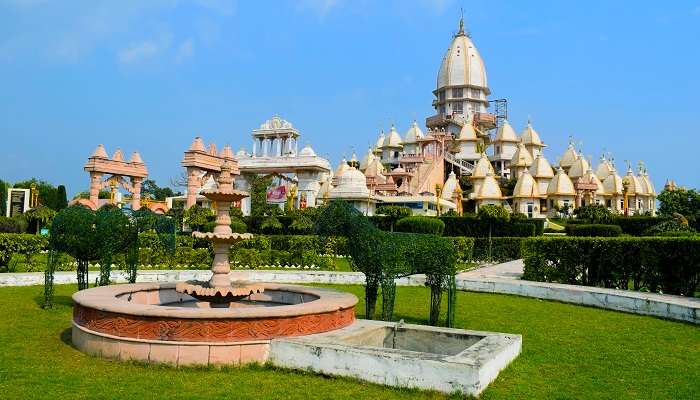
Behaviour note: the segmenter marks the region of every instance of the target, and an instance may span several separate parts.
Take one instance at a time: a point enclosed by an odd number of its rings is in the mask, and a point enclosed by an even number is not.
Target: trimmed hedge
[[[29,258],[33,255],[48,248],[48,239],[46,236],[42,236],[27,234],[5,233],[0,233],[0,266],[7,266],[14,254],[22,254]]]
[[[444,222],[439,219],[430,217],[420,216],[411,216],[400,219],[396,223],[396,231],[398,232],[426,234],[442,235],[445,227]]]
[[[612,219],[611,223],[621,226],[622,233],[634,236],[642,236],[643,232],[648,229],[666,220],[666,218],[642,216],[637,216],[625,217],[619,216]]]
[[[473,256],[475,240],[474,238],[466,237],[449,237],[445,239],[451,240],[458,262],[468,262],[472,260]]]
[[[491,257],[490,261],[488,256],[489,242],[489,238],[474,238],[474,246],[472,260],[479,261],[504,262],[521,258],[521,244],[525,238],[517,237],[493,237],[491,244]]]
[[[566,225],[566,234],[570,236],[589,237],[614,237],[622,235],[622,230],[619,225],[597,224],[575,224],[573,225]]]
[[[489,237],[489,223],[474,216],[466,216],[458,217],[444,216],[439,218],[445,223],[444,236]],[[542,235],[544,228],[544,221],[532,219],[525,222],[501,222],[492,224],[492,236],[503,237],[525,237],[538,235]]]
[[[525,265],[523,278],[529,280],[614,288],[638,290],[644,288],[652,292],[691,296],[697,291],[700,280],[700,237],[629,237],[607,238],[561,237],[559,238],[530,238],[523,241],[523,256]]]

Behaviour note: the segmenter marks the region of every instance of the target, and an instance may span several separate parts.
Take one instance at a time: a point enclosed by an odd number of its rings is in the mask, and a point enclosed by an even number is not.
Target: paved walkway
[[[458,274],[458,278],[490,278],[513,279],[518,279],[522,278],[524,265],[522,259],[518,259],[498,264],[487,265],[465,272]]]
[[[530,281],[522,280],[523,266],[522,259],[509,262],[486,266],[457,275],[457,289],[470,291],[517,295],[614,310],[643,315],[648,315],[692,323],[700,325],[700,299],[686,297],[582,286]],[[360,272],[260,270],[249,270],[251,281],[285,283],[364,284],[364,275]],[[208,280],[211,274],[209,270],[148,270],[138,272],[138,282],[169,282],[189,280]],[[45,277],[40,273],[0,273],[0,286],[42,285]],[[396,280],[399,286],[421,286],[425,284],[425,277],[420,274]],[[56,272],[54,283],[59,284],[76,283],[76,272]],[[126,283],[126,274],[122,271],[112,271],[111,278],[114,283]],[[88,282],[94,282],[99,272],[91,270]]]

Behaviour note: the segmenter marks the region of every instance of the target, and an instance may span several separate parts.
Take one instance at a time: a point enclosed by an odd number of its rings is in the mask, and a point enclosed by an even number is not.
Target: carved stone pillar
[[[186,210],[196,204],[196,196],[200,186],[199,183],[200,182],[199,175],[199,170],[195,168],[189,167],[187,169],[187,187]]]
[[[141,205],[141,198],[142,178],[138,177],[131,177],[131,183],[133,192],[132,193],[132,210],[136,211],[140,209]]]
[[[90,172],[90,181],[89,196],[89,200],[91,201],[95,208],[99,207],[98,206],[99,192],[101,188],[102,178],[103,174],[96,172]]]

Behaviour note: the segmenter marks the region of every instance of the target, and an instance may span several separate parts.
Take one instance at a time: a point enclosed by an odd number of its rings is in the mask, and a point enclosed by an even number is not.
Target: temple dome
[[[91,156],[91,157],[102,158],[108,158],[108,155],[103,144],[99,144]]]
[[[572,181],[560,166],[555,175],[550,182],[547,189],[547,195],[554,195],[575,196],[576,192]]]
[[[524,143],[519,143],[511,161],[511,167],[529,167],[532,165],[533,161],[532,157],[525,147]]]
[[[454,171],[451,171],[448,177],[443,186],[443,190],[441,194],[441,198],[446,199],[451,199],[456,189],[459,184]]]
[[[307,144],[304,148],[300,151],[299,156],[314,157],[316,157],[316,153],[315,152],[311,146]]]
[[[360,169],[360,170],[364,171],[368,166],[375,158],[375,156],[373,153],[371,148],[369,148],[367,153],[363,159],[361,160],[359,165]]]
[[[513,198],[535,198],[540,196],[538,189],[537,184],[532,176],[528,170],[524,170],[522,174],[519,176],[516,184],[513,191]]]
[[[416,143],[418,138],[419,139],[424,137],[424,135],[417,122],[414,119],[414,121],[409,129],[406,133],[404,137],[404,143]]]
[[[498,200],[502,199],[502,193],[499,184],[495,178],[493,173],[488,173],[483,182],[480,186],[474,198],[477,200]]]
[[[343,159],[337,168],[334,173],[334,177],[337,178],[338,178],[346,171],[350,168],[345,159]]]
[[[611,195],[621,195],[623,192],[623,184],[622,179],[619,175],[618,176],[614,168],[612,172],[603,182],[603,187],[606,194]]]
[[[574,162],[570,167],[568,175],[572,179],[578,178],[583,176],[587,171],[591,167],[585,157],[581,154]]]
[[[562,168],[570,168],[579,156],[578,155],[572,143],[570,143],[567,148],[562,157],[559,163]]]
[[[551,178],[555,175],[553,169],[547,159],[543,155],[538,155],[535,159],[529,171],[532,176],[536,178]]]
[[[595,172],[597,177],[602,181],[613,172],[614,169],[610,161],[602,157],[601,158],[600,163],[597,167]]]
[[[526,127],[522,132],[520,140],[524,145],[529,146],[541,147],[545,147],[545,146],[536,130],[532,126],[531,122],[529,120]]]
[[[394,125],[392,126],[389,133],[384,139],[382,146],[383,147],[397,148],[402,146],[402,142],[399,134]]]
[[[519,140],[514,130],[507,120],[504,120],[502,124],[498,127],[496,135],[494,142],[510,142],[517,143]]]
[[[471,118],[464,123],[460,131],[458,139],[460,141],[478,141],[477,136]]]
[[[460,30],[454,37],[443,58],[437,77],[437,90],[447,87],[471,87],[480,88],[484,90],[487,96],[491,92],[488,88],[486,72],[483,60],[475,46],[468,35],[463,31],[463,21],[460,21]]]
[[[348,197],[346,198],[368,197],[370,193],[366,183],[366,179],[365,175],[354,167],[347,167],[349,168],[338,177],[336,186],[331,189],[329,193],[331,197],[343,198]]]
[[[482,153],[480,158],[477,162],[472,173],[471,178],[482,178],[486,177],[489,173],[493,174],[495,172],[491,163],[485,153]]]

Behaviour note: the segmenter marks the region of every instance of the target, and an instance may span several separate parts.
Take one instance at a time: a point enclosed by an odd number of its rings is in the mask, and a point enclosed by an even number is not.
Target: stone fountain
[[[233,178],[229,161],[225,161],[221,167],[221,172],[217,180],[218,188],[204,191],[201,193],[215,204],[216,212],[216,225],[212,233],[193,232],[194,237],[207,240],[213,242],[214,255],[212,267],[212,277],[208,282],[192,281],[177,283],[176,292],[187,294],[199,300],[209,303],[211,307],[226,308],[230,307],[233,302],[248,297],[253,294],[264,292],[264,285],[247,282],[247,275],[244,271],[232,273],[229,264],[229,252],[231,245],[237,242],[252,238],[251,234],[245,234],[233,233],[230,226],[231,221],[229,212],[232,203],[248,196],[246,192],[238,191],[233,189]]]

